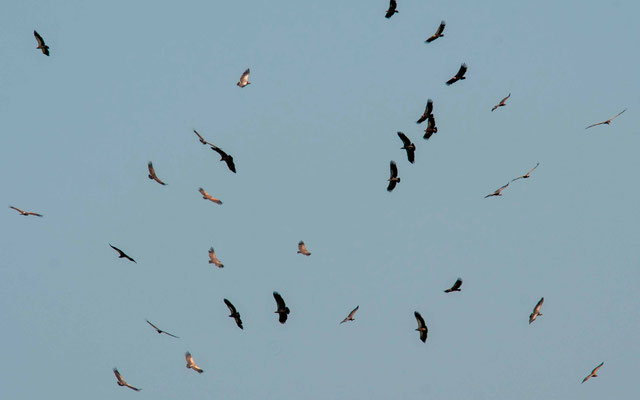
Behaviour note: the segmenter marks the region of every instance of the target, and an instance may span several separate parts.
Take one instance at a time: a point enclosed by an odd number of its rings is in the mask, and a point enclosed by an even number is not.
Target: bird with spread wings
[[[605,121],[596,123],[588,126],[584,129],[589,129],[589,128],[600,125],[608,125],[616,118],[626,111],[626,108],[619,113],[611,118]]]
[[[583,379],[582,383],[586,382],[588,380],[593,377],[597,377],[598,376],[597,373],[599,369],[603,366],[604,362],[601,363],[593,369],[589,375]]]
[[[41,50],[44,55],[48,56],[50,55],[49,51],[49,47],[45,44],[44,40],[38,32],[34,30],[34,35],[38,45],[37,48]]]
[[[198,366],[195,362],[190,352],[188,350],[185,354],[186,362],[187,360],[186,368],[191,369],[200,373],[200,374],[204,372],[203,369]]]
[[[127,387],[135,391],[140,391],[141,389],[135,387],[127,383],[122,377],[117,368],[113,368],[113,371],[117,379],[117,384],[120,386]]]
[[[426,43],[429,43],[439,38],[444,36],[443,33],[446,23],[443,19],[437,29],[437,30],[432,36],[425,40]]]
[[[148,178],[157,182],[162,185],[166,185],[165,183],[158,178],[155,172],[153,165],[151,161],[148,162],[148,167],[149,173]]]
[[[498,104],[493,107],[491,111],[493,112],[495,110],[500,107],[506,106],[506,100],[510,98],[511,94],[509,92],[509,95],[501,100]]]
[[[354,316],[359,309],[359,305],[351,311],[346,318],[341,321],[340,324],[341,324],[348,321],[355,321]]]
[[[23,216],[28,216],[32,215],[35,216],[42,217],[43,215],[34,212],[26,211],[23,210],[13,206],[9,206],[9,208],[10,208],[17,211]]]
[[[445,83],[448,85],[450,85],[460,80],[462,80],[466,79],[465,74],[467,70],[467,66],[464,62],[458,71],[455,76],[454,76]]]
[[[241,329],[243,329],[243,325],[240,314],[236,309],[234,305],[228,300],[225,298],[223,300],[226,305],[232,314],[228,315],[235,320],[237,326]]]

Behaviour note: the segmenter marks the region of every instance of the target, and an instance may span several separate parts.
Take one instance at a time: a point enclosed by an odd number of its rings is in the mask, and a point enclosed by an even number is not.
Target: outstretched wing
[[[10,206],[8,207],[17,211],[21,214],[22,214],[26,213],[22,210],[18,208],[13,206]]]
[[[395,162],[396,161],[391,161],[390,164],[390,177],[392,178],[396,178],[398,174],[397,166]]]
[[[232,303],[228,300],[225,297],[224,302],[230,310],[231,314],[236,314],[236,309]]]
[[[224,158],[228,155],[223,150],[216,146],[212,144],[209,145],[211,145],[211,149],[215,151],[223,158]]]
[[[286,305],[283,299],[279,293],[277,292],[273,292],[273,295],[275,300],[277,304],[278,310],[283,309],[287,306]]]
[[[436,32],[435,31],[435,35],[440,36],[444,30],[445,28],[446,22],[443,20],[442,20]]]
[[[404,146],[409,146],[411,143],[410,139],[402,132],[399,132],[398,130],[397,134],[402,141]]]
[[[456,78],[460,79],[461,78],[464,76],[467,70],[467,65],[464,63],[463,63],[460,68],[456,75]]]
[[[432,113],[433,105],[433,101],[430,99],[428,99],[427,104],[425,108],[425,110],[421,117],[416,121],[417,125],[425,121]]]
[[[626,109],[623,110],[619,113],[610,119],[610,121],[616,118],[626,111]]]
[[[236,168],[232,156],[228,156],[225,160],[226,163],[228,167],[232,172],[236,173]]]
[[[418,324],[418,328],[421,329],[425,327],[426,327],[425,321],[419,312],[415,311],[414,314]]]
[[[538,302],[534,308],[533,312],[536,314],[539,314],[541,307],[544,301],[544,298],[541,298],[539,302]]]
[[[36,40],[38,44],[38,46],[45,46],[45,44],[44,40],[41,36],[41,35],[37,33],[38,32],[34,30],[34,35]]]
[[[194,129],[193,131],[198,137],[200,142],[205,145],[209,143]]]

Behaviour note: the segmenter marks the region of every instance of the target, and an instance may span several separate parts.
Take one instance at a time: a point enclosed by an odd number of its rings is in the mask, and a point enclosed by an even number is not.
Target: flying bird
[[[194,129],[193,131],[197,136],[200,142],[204,145],[210,144]]]
[[[431,114],[428,118],[427,128],[425,130],[425,135],[422,137],[426,140],[428,140],[433,134],[438,132],[438,129],[436,125],[435,119],[433,114]]]
[[[340,324],[341,324],[348,321],[354,321],[354,316],[358,310],[359,309],[359,305],[351,311],[345,319],[340,322]]]
[[[506,101],[510,96],[511,95],[509,92],[509,95],[501,100],[498,104],[493,107],[491,111],[493,112],[495,110],[500,107],[502,107],[506,105]]]
[[[298,249],[297,254],[302,254],[306,256],[310,256],[311,254],[312,253],[308,251],[304,242],[305,241],[300,241],[298,244]]]
[[[467,70],[467,66],[464,62],[455,76],[450,79],[445,84],[450,85],[458,81],[458,80],[462,80],[466,79],[465,74]]]
[[[386,12],[385,16],[387,19],[392,17],[395,13],[398,13],[397,9],[397,4],[396,0],[390,0],[390,3],[389,8]]]
[[[433,101],[430,99],[428,99],[426,107],[424,112],[421,116],[415,123],[419,124],[425,121],[428,117],[432,115],[433,107]]]
[[[486,198],[494,196],[502,196],[501,192],[507,187],[509,186],[509,183],[507,183],[507,184],[494,191],[493,193],[489,194],[483,198]]]
[[[540,311],[544,300],[543,296],[539,301],[534,308],[532,313],[530,315],[529,320],[529,324],[530,324],[534,321],[535,321],[538,316],[542,316],[544,314],[540,313]]]
[[[209,253],[209,262],[210,264],[214,264],[218,267],[221,268],[225,267],[224,266],[217,257],[216,255],[213,247],[212,246],[209,250],[208,255]]]
[[[440,24],[435,33],[425,41],[425,42],[429,43],[439,38],[444,36],[443,33],[446,23],[443,19]]]
[[[602,362],[596,367],[595,367],[589,375],[583,379],[582,383],[583,383],[592,377],[596,377],[598,376],[597,373],[599,369],[603,366],[604,362]]]
[[[225,298],[224,302],[232,313],[228,316],[234,319],[237,325],[240,329],[243,329],[243,326],[240,314],[237,311],[235,307],[230,301]]]
[[[167,185],[159,179],[156,174],[153,166],[151,160],[148,164],[149,176],[148,174],[149,179],[150,179],[154,180],[162,185]]]
[[[45,43],[43,38],[34,30],[34,35],[38,45],[37,48],[41,50],[44,55],[49,56],[49,48]]]
[[[616,118],[620,115],[626,111],[626,109],[625,109],[613,117],[605,121],[593,124],[585,128],[586,129],[590,128],[595,126],[604,124],[605,125],[609,125],[612,121],[612,120]]]
[[[156,330],[158,334],[162,334],[163,333],[167,335],[176,338],[180,338],[172,334],[167,332],[160,329],[155,325],[148,320],[145,321]]]
[[[460,292],[461,290],[460,288],[462,284],[462,279],[458,278],[455,282],[452,287],[444,291],[446,293],[448,293],[456,291]]]
[[[236,173],[236,170],[232,155],[228,155],[228,154],[218,147],[212,144],[211,145],[211,149],[217,152],[221,157],[220,161],[225,161],[229,169],[230,170],[234,173]]]
[[[134,390],[134,391],[138,391],[142,390],[133,386],[132,386],[125,381],[122,377],[117,369],[118,368],[113,368],[113,371],[117,379],[117,385],[127,387]]]
[[[190,352],[187,351],[185,354],[186,362],[187,360],[186,368],[191,369],[198,372],[200,374],[204,372],[194,361],[192,356]]]
[[[410,163],[414,163],[415,150],[416,148],[414,143],[412,143],[410,139],[402,132],[397,132],[398,136],[402,141],[404,146],[400,148],[406,150],[407,154],[408,160]]]
[[[250,70],[248,67],[241,76],[239,82],[237,82],[237,86],[241,87],[242,88],[252,83],[250,82],[249,81]]]
[[[288,314],[290,313],[290,310],[286,305],[283,299],[279,293],[277,292],[273,292],[273,295],[277,304],[277,310],[274,312],[279,314],[279,321],[282,325],[286,322]]]
[[[390,164],[390,178],[388,179],[389,185],[388,183],[387,191],[391,192],[401,180],[398,176],[398,172],[397,167],[395,161],[391,161]]]
[[[426,342],[427,337],[428,333],[428,329],[426,325],[424,320],[419,312],[415,311],[414,314],[416,319],[418,323],[418,328],[415,330],[420,332],[420,339],[422,342]]]
[[[135,263],[137,263],[135,260],[126,254],[121,250],[114,246],[109,243],[110,247],[119,253],[118,259],[119,258],[125,258]]]
[[[525,179],[529,178],[532,172],[539,166],[539,161],[534,168],[533,168],[524,175],[520,176],[516,178],[511,181],[512,182],[519,179]]]
[[[9,206],[9,208],[13,209],[19,212],[21,214],[19,215],[26,216],[33,215],[35,216],[42,217],[42,215],[34,212],[25,211],[20,209],[13,206]]]
[[[220,205],[222,204],[222,201],[212,196],[206,192],[203,188],[199,188],[199,192],[202,194],[203,198],[203,199],[212,201],[213,202]]]

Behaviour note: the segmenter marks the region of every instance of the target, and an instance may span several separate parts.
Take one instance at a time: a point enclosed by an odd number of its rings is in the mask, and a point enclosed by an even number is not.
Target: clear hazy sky
[[[0,215],[0,303],[2,307],[0,394],[1,399],[392,399],[574,399],[633,398],[640,357],[639,187],[640,103],[638,1],[398,1],[398,15],[384,19],[388,1],[9,1],[0,13],[0,163],[3,203],[42,213],[45,218],[21,217],[7,207]],[[439,132],[426,142],[417,121],[428,98],[432,98]],[[238,173],[230,173],[214,152],[197,142],[193,128],[235,157]],[[286,325],[278,324],[272,292],[278,290],[293,310]],[[539,163],[531,179],[514,182],[499,199],[482,197]],[[408,164],[396,132],[403,131],[417,144],[415,165]],[[402,181],[392,194],[386,191],[390,160],[396,160]],[[426,345],[419,341],[413,311],[421,311],[430,329]],[[222,299],[229,298],[242,314],[245,330],[236,328]],[[111,369],[115,366],[141,393],[117,386]],[[463,61],[469,65],[466,81],[445,85]],[[34,28],[52,49],[48,58],[35,49]],[[190,350],[205,374],[185,369],[184,352]],[[529,326],[528,314],[543,295],[543,316]],[[146,164],[151,160],[167,187],[148,180]],[[447,23],[444,38],[424,44],[443,18]],[[234,85],[245,68],[250,67],[252,84],[242,90]],[[144,318],[179,336],[179,340],[155,334]],[[629,109],[610,126],[583,129],[624,110]],[[137,259],[137,264],[117,259],[110,242]],[[224,201],[222,207],[201,199],[198,186]],[[226,267],[220,270],[207,263],[210,245]],[[337,325],[356,304],[361,306],[354,323]],[[443,294],[458,276],[464,279],[461,293]],[[581,380],[602,360],[599,377],[581,385]],[[296,255],[297,241],[305,239],[312,257]],[[508,106],[491,113],[491,107],[510,92]]]

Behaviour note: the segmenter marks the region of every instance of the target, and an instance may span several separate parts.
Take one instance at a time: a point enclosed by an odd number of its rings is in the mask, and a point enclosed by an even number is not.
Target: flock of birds
[[[428,98],[424,113],[415,121],[419,124],[428,121],[423,138],[428,141],[438,130],[433,112],[433,101]],[[236,168],[233,157],[217,146],[209,142],[195,130],[193,130],[201,144],[208,146],[220,156],[220,161],[224,162],[231,172],[236,173]],[[273,292],[278,320],[282,324],[286,323],[290,310],[282,297],[278,292]],[[402,143],[401,149],[406,151],[408,161],[413,164],[415,160],[416,145],[402,132],[396,132]],[[387,190],[392,192],[401,180],[398,174],[398,168],[395,161],[391,161]],[[489,194],[484,198],[502,196],[502,192],[513,182],[520,179],[529,179],[532,173],[540,164],[538,163],[525,174],[517,177]],[[422,342],[426,342],[428,335],[428,328],[423,316],[416,310],[414,314],[418,325],[416,329]],[[243,329],[243,324],[240,313],[226,297],[223,301],[230,311],[229,317],[234,320],[238,328]],[[463,63],[455,75],[446,82],[447,86],[466,79],[467,65]],[[34,35],[37,42],[37,48],[46,56],[50,56],[50,49],[40,34],[34,30]],[[538,317],[542,316],[541,309],[545,298],[541,298],[535,306],[529,317],[529,324],[533,323]],[[200,373],[205,371],[196,364],[191,353],[187,351],[185,355],[186,367]],[[113,369],[118,385],[137,391],[142,390],[127,383],[116,367]],[[424,41],[430,43],[443,36],[446,23],[442,21],[434,34]],[[148,178],[162,185],[167,185],[156,174],[153,164],[148,162]],[[218,258],[212,246],[209,250],[209,263],[223,269],[224,265]],[[249,85],[250,68],[246,68],[236,85],[242,88]],[[203,188],[198,188],[203,198],[222,206],[222,201],[206,192]],[[390,0],[390,5],[384,17],[389,18],[398,13],[396,0]],[[463,281],[459,277],[452,286],[444,291],[445,293],[460,292]],[[117,247],[109,243],[110,247],[118,253],[118,257],[136,263],[134,259]],[[587,126],[586,129],[601,125],[609,125],[616,118],[626,111],[626,109],[607,120]],[[23,210],[13,206],[9,207],[23,216],[34,216],[43,217],[39,213]],[[159,334],[163,334],[178,339],[179,337],[161,329],[147,319],[146,322]],[[356,306],[339,324],[353,321],[360,306]],[[600,363],[583,379],[583,383],[593,377],[598,377],[597,373],[604,363]],[[300,240],[297,253],[306,256],[311,255],[304,242]],[[501,107],[505,107],[507,100],[511,97],[511,92],[491,109],[492,112]]]

